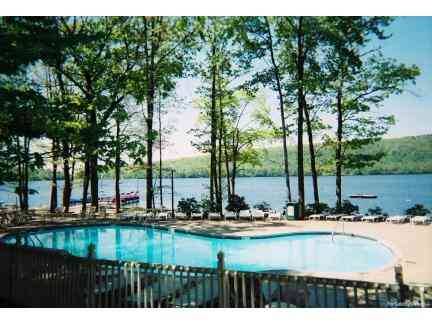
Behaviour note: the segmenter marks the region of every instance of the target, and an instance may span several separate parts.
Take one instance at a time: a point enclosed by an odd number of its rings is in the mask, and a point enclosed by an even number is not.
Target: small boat
[[[140,199],[138,192],[130,192],[128,193],[121,193],[120,197],[120,201],[122,205],[136,203],[138,203]],[[112,198],[111,202],[114,204],[116,201],[115,197],[113,198]]]
[[[354,194],[349,196],[350,198],[363,199],[375,199],[379,196],[376,195],[368,194]]]

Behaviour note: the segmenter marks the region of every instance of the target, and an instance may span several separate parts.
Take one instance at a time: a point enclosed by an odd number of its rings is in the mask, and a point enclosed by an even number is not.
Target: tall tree
[[[138,52],[139,56],[137,63],[140,68],[136,72],[132,82],[133,94],[139,104],[145,102],[146,106],[146,120],[145,124],[146,128],[147,155],[146,178],[146,204],[150,209],[153,205],[154,190],[153,187],[153,150],[157,132],[153,131],[156,96],[159,89],[163,90],[162,93],[168,93],[174,89],[176,84],[177,79],[184,75],[188,67],[188,63],[190,60],[190,55],[194,49],[195,35],[195,19],[184,17],[139,17],[133,19],[134,33],[134,40],[139,46]]]
[[[385,39],[384,28],[390,23],[391,19],[386,17],[336,17],[328,19],[328,37],[330,45],[326,57],[326,65],[328,69],[330,78],[329,82],[334,96],[333,112],[337,115],[336,137],[327,137],[327,144],[335,148],[336,190],[336,206],[340,209],[342,201],[342,177],[343,167],[359,167],[373,163],[381,158],[383,154],[366,154],[361,151],[362,146],[378,141],[388,130],[389,126],[394,123],[394,116],[378,114],[373,108],[379,108],[380,104],[391,95],[401,93],[408,82],[413,82],[420,72],[418,67],[398,63],[392,59],[385,58],[379,49],[369,49],[367,45],[372,38]]]

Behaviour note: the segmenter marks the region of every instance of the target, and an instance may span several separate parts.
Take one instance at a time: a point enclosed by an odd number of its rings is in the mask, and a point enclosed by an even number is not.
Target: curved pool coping
[[[0,244],[7,236],[12,236],[18,233],[28,233],[41,232],[58,229],[80,227],[91,227],[117,225],[124,226],[151,228],[168,231],[172,231],[187,234],[205,237],[224,239],[244,240],[249,239],[267,239],[279,237],[316,234],[321,235],[341,235],[361,238],[374,241],[386,247],[392,253],[393,257],[391,261],[381,267],[367,271],[339,272],[314,272],[291,270],[287,269],[279,270],[267,270],[263,272],[293,273],[306,276],[312,276],[333,278],[340,277],[362,276],[366,274],[378,273],[389,270],[402,262],[402,255],[396,247],[388,241],[364,235],[351,233],[314,230],[308,230],[283,232],[272,234],[242,235],[218,234],[199,231],[195,231],[172,227],[164,225],[129,223],[114,221],[85,224],[80,223],[72,224],[49,225],[45,225],[24,229],[13,229],[8,232],[0,234]],[[51,250],[55,250],[50,248],[41,247],[42,249]],[[60,250],[68,253],[66,250]],[[101,261],[106,259],[97,259]],[[134,260],[126,260],[129,262]]]

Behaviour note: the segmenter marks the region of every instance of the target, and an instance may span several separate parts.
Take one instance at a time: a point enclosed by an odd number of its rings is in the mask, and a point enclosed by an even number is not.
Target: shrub
[[[231,211],[238,212],[241,210],[245,210],[249,209],[249,205],[245,202],[245,198],[241,196],[235,195],[231,195],[228,200],[228,204],[225,208],[226,210]]]
[[[353,204],[348,200],[343,200],[341,205],[340,208],[336,207],[332,209],[331,208],[331,212],[336,213],[351,214],[359,211],[359,207],[358,206]]]
[[[270,210],[270,204],[264,201],[259,203],[258,203],[253,206],[253,208],[266,212]]]
[[[415,216],[422,216],[426,215],[431,212],[421,204],[415,204],[414,206],[406,210],[406,214],[408,215]]]
[[[309,204],[305,206],[305,210],[304,212],[305,216],[308,216],[316,213],[320,213],[328,211],[330,211],[330,207],[325,203],[320,203],[317,209],[315,205],[316,204]]]
[[[385,214],[382,209],[381,207],[377,206],[374,208],[369,208],[368,210],[368,214],[371,215],[381,215]]]
[[[183,198],[178,202],[177,209],[186,214],[189,215],[192,213],[196,213],[200,211],[200,205],[194,197],[190,198]]]
[[[203,197],[205,198],[202,198],[199,204],[201,208],[204,213],[207,213],[211,211],[214,211],[215,209],[214,202],[213,205],[208,197]]]

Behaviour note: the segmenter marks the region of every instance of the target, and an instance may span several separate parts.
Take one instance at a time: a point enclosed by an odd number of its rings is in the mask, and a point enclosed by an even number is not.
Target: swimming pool
[[[56,249],[63,249],[76,256],[86,256],[88,245],[92,242],[96,247],[96,258],[101,259],[155,263],[203,267],[217,267],[217,253],[222,250],[225,255],[226,268],[234,270],[253,271],[288,270],[311,272],[365,272],[380,268],[390,264],[394,259],[394,254],[388,247],[374,240],[363,237],[348,235],[332,235],[328,233],[304,233],[290,234],[274,237],[239,239],[203,236],[195,234],[133,225],[100,225],[96,226],[67,227],[27,232],[24,236],[27,240],[27,245]],[[2,240],[8,243],[15,244],[16,238],[12,235],[8,235]]]

